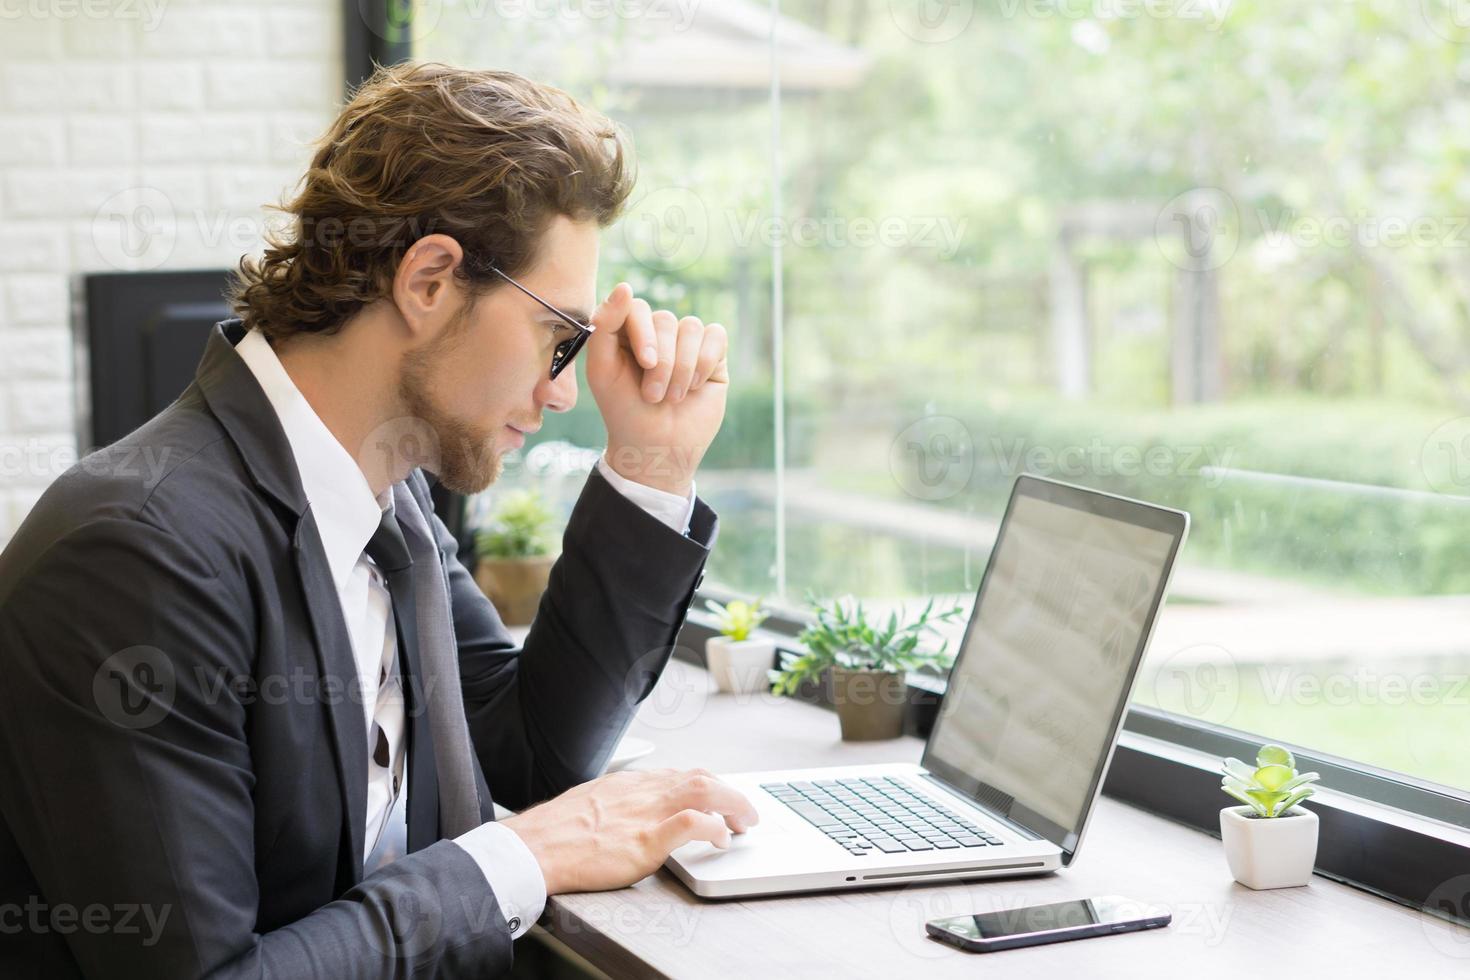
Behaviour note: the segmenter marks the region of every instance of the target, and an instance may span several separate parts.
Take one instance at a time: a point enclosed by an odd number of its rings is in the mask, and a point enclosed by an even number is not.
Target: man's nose
[[[555,412],[568,412],[575,406],[578,393],[578,387],[575,364],[569,364],[555,380],[545,377],[536,392],[537,403],[545,410]]]

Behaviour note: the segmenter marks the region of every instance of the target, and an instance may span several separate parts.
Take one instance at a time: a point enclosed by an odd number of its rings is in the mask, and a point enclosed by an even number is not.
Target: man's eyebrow
[[[563,308],[562,312],[573,319],[584,325],[590,323],[591,314],[580,308]]]

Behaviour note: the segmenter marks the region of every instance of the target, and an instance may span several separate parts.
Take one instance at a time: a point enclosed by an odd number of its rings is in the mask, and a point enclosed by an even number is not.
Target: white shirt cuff
[[[521,938],[540,917],[547,899],[544,876],[533,854],[513,830],[492,820],[456,837],[453,841],[466,851],[477,864],[492,890],[505,918],[513,939]]]
[[[611,486],[628,499],[678,533],[687,535],[692,517],[696,496],[693,484],[687,498],[633,481],[617,473],[607,461],[605,452],[597,461],[598,471]]]

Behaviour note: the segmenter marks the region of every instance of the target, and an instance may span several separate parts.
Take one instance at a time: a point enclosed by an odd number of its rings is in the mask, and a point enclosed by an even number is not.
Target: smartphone
[[[930,937],[972,952],[989,952],[1162,927],[1170,923],[1172,916],[1167,912],[1121,896],[1100,897],[938,919],[925,923]]]

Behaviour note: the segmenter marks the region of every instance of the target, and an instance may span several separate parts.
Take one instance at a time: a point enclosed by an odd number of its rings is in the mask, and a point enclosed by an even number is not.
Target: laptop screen
[[[1021,477],[1012,493],[923,761],[926,769],[991,809],[1058,845],[1070,860],[1112,753],[1117,730],[1175,557],[1187,527],[1187,514],[1029,477]]]

